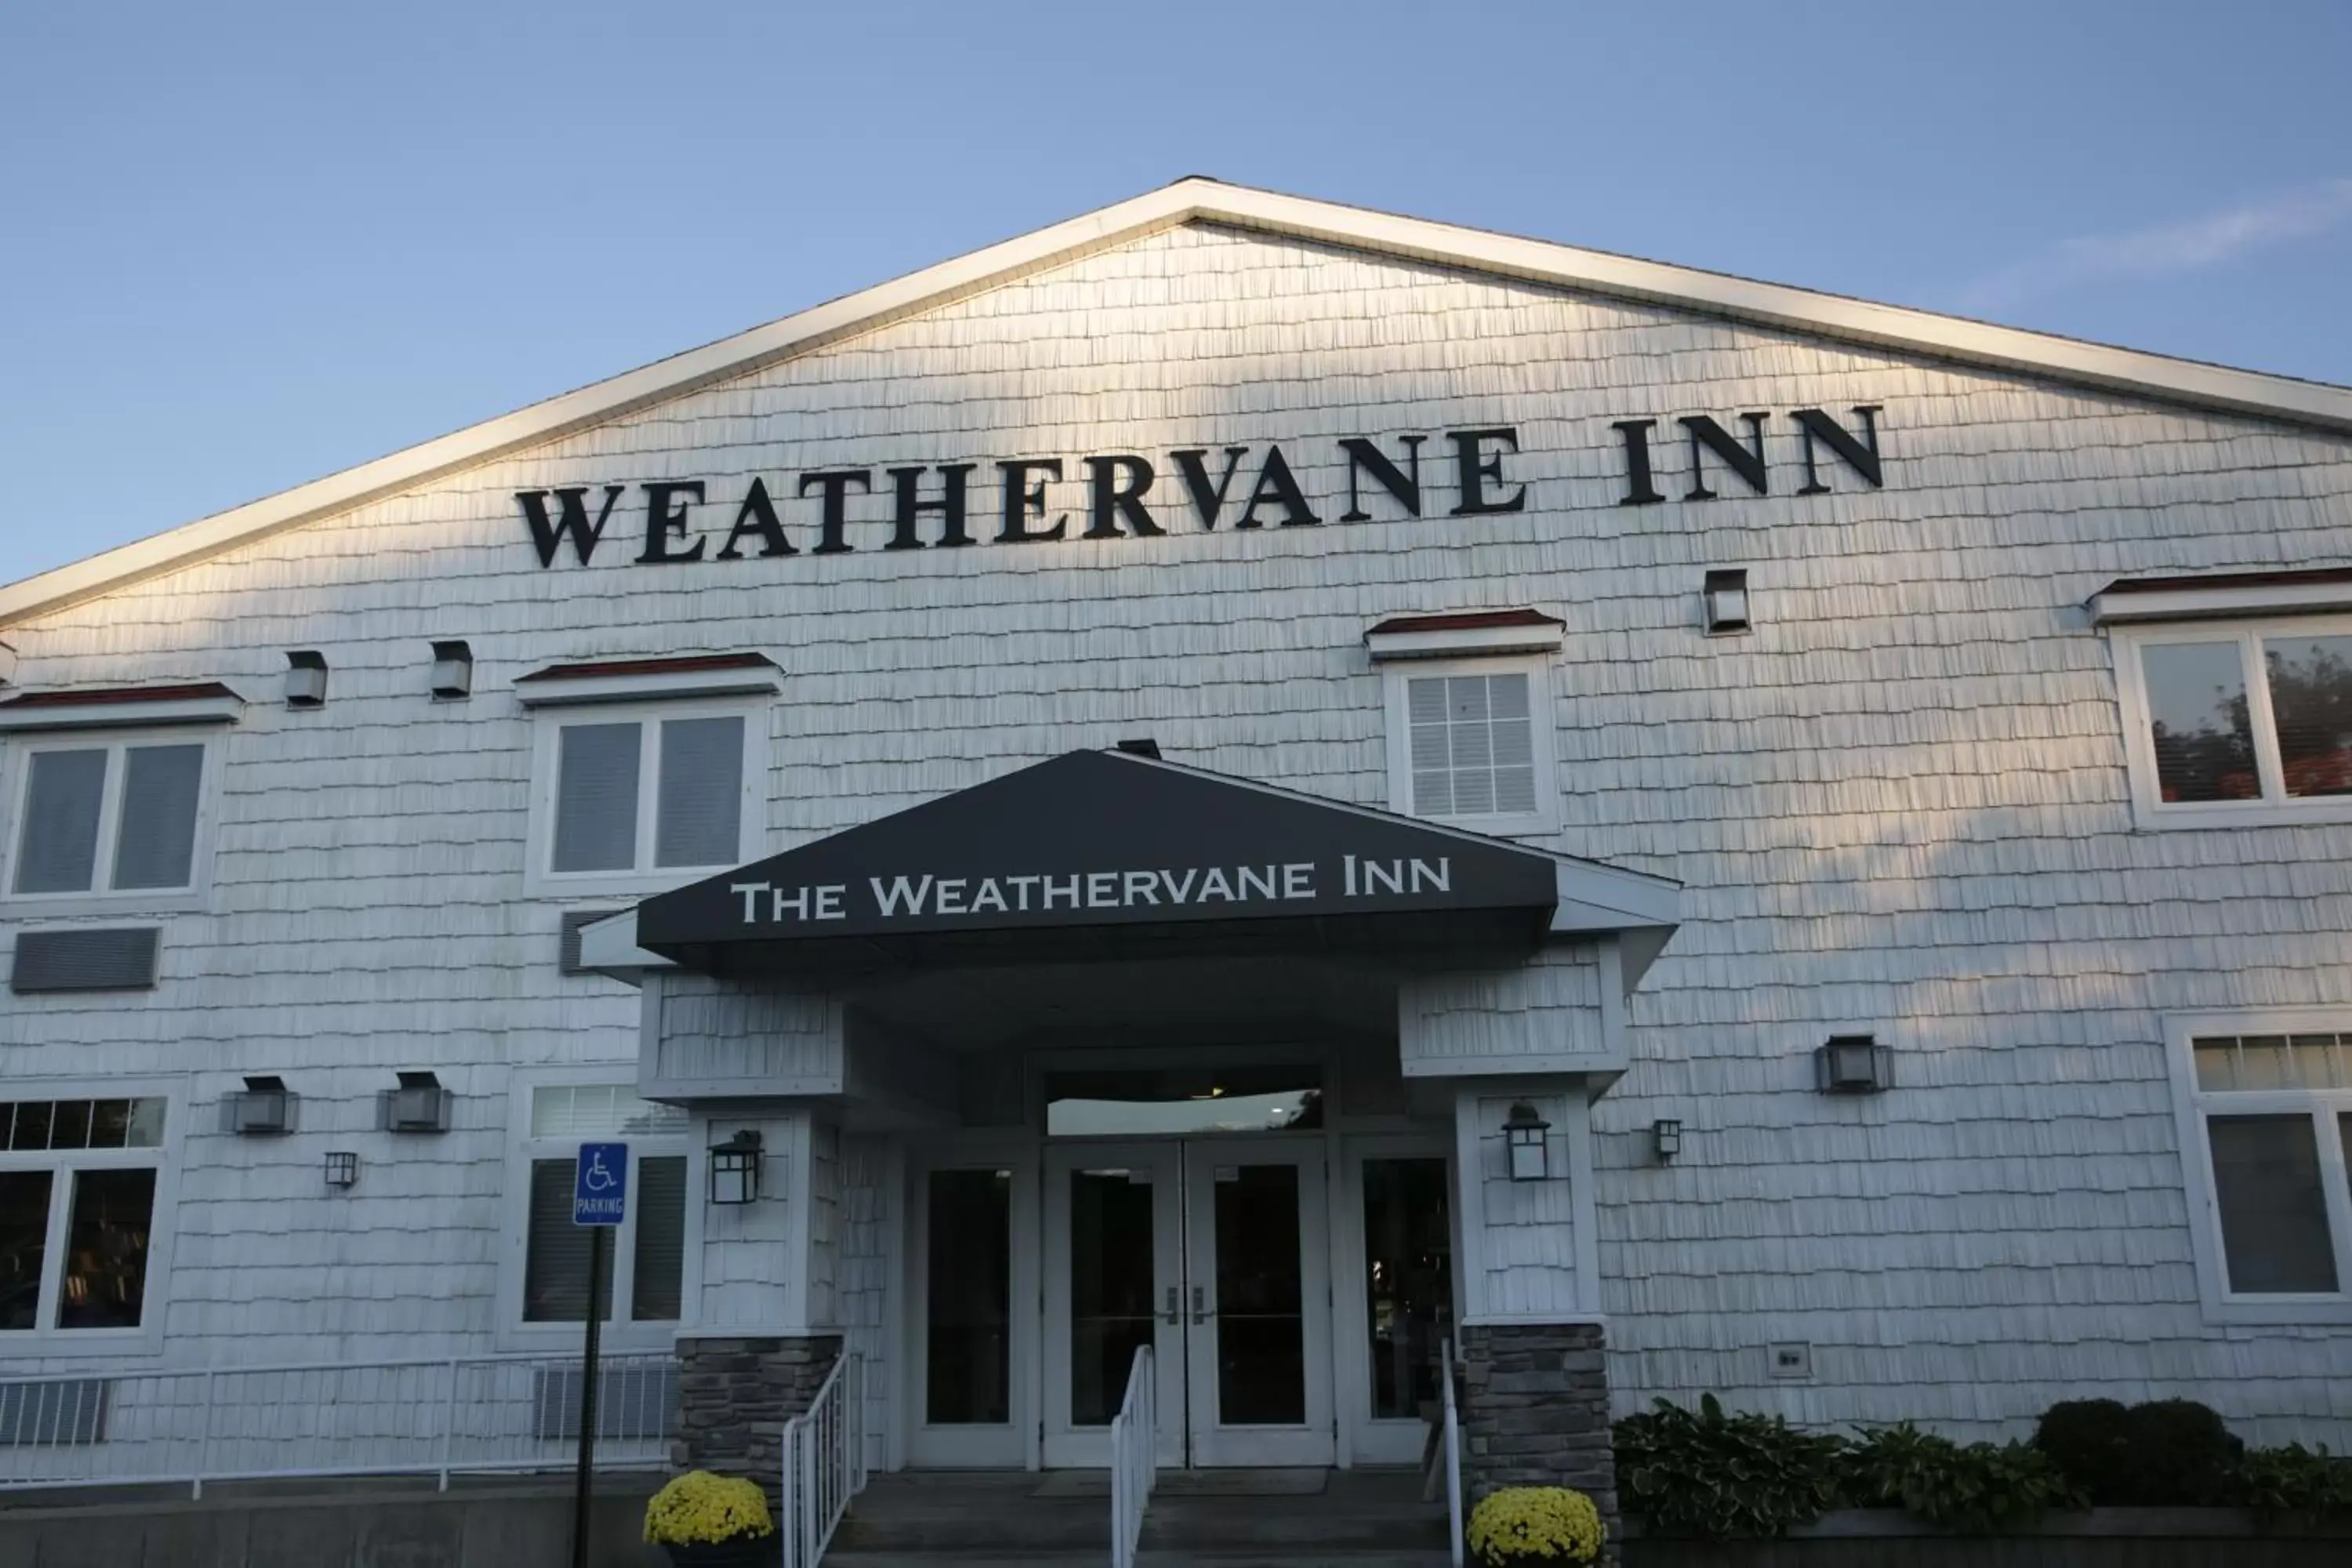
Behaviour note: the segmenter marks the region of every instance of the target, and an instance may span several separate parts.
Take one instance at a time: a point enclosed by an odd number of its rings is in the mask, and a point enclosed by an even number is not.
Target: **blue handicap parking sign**
[[[625,1142],[593,1142],[581,1145],[575,1168],[573,1224],[583,1226],[618,1226],[625,1215],[628,1161]]]

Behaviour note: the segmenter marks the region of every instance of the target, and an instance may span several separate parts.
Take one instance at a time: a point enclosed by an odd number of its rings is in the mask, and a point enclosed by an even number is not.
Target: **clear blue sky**
[[[0,582],[173,526],[1190,173],[2336,383],[2352,378],[2352,3],[2171,4],[1534,4],[957,5],[440,4],[147,6],[21,0],[0,21]]]

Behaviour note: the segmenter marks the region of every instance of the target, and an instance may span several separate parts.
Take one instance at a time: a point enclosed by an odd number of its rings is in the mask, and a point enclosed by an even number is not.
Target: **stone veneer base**
[[[791,1418],[806,1411],[843,1350],[839,1334],[800,1337],[680,1337],[677,1348],[680,1370],[677,1436],[670,1447],[673,1467],[751,1479],[761,1487],[773,1511],[782,1505],[782,1429]]]
[[[1601,1514],[1608,1543],[1604,1561],[1615,1561],[1620,1531],[1612,1453],[1603,1330],[1597,1323],[1467,1325],[1460,1329],[1462,1475],[1465,1509],[1497,1489],[1517,1486],[1561,1486],[1591,1495]]]

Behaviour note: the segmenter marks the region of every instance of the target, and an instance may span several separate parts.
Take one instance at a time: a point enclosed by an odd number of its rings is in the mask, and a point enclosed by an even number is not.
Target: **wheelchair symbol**
[[[615,1184],[615,1177],[604,1167],[603,1152],[599,1151],[592,1154],[589,1166],[583,1178],[583,1184],[590,1193],[599,1193],[611,1189]]]

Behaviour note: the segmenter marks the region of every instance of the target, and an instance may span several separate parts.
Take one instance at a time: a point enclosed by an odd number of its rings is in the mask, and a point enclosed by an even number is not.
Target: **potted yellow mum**
[[[762,1493],[755,1482],[694,1470],[671,1479],[647,1502],[644,1535],[646,1542],[663,1546],[677,1568],[750,1568],[772,1563],[776,1552],[776,1533]]]
[[[1474,1510],[1465,1532],[1472,1555],[1486,1568],[1533,1568],[1538,1565],[1591,1563],[1598,1558],[1602,1542],[1602,1524],[1596,1506],[1588,1495],[1560,1487],[1503,1488],[1483,1499]]]

